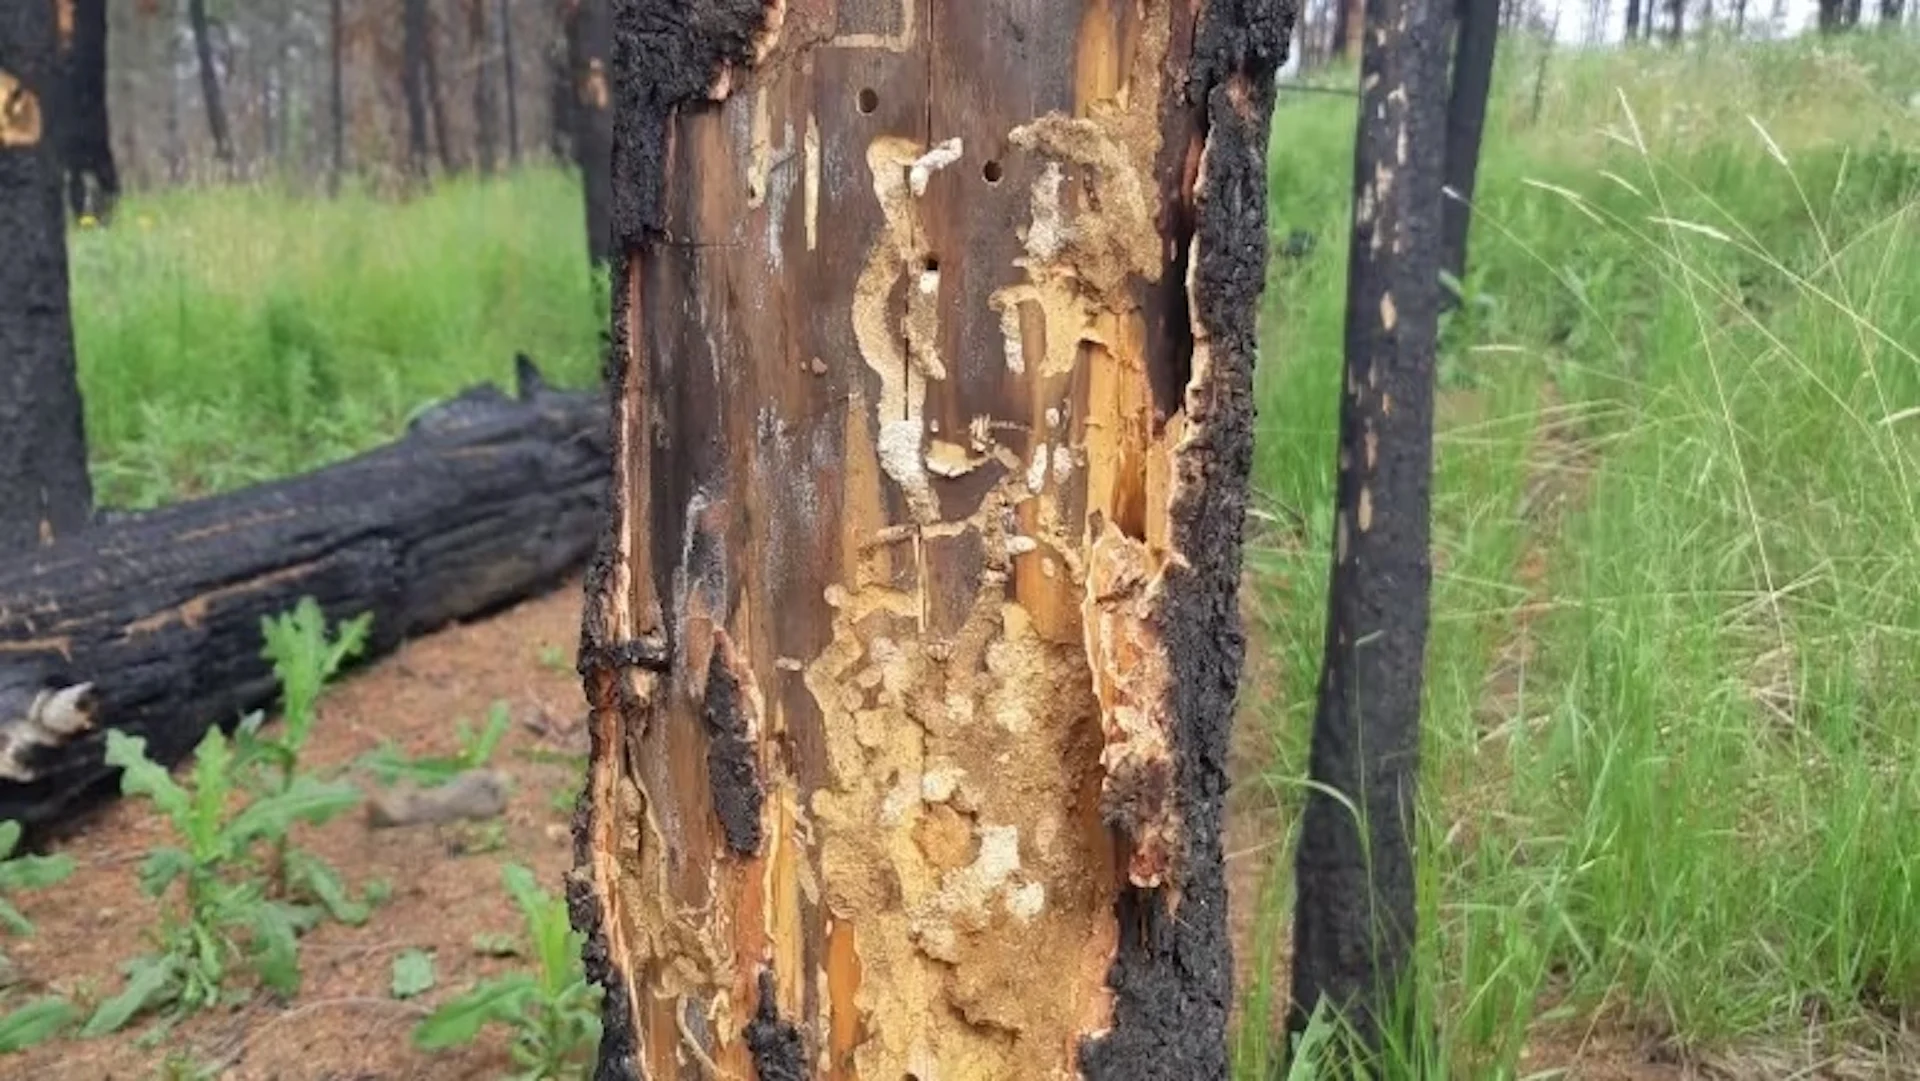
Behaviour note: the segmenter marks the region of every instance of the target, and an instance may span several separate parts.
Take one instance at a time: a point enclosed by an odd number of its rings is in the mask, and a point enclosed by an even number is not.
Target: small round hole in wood
[[[877,92],[870,87],[861,89],[857,96],[857,108],[861,114],[871,114],[877,110],[879,102],[879,97]]]
[[[999,184],[1003,178],[1003,167],[999,161],[990,159],[984,165],[982,171],[983,179],[989,184]]]

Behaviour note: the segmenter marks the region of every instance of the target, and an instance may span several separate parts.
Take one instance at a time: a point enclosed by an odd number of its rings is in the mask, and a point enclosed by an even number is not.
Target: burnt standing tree
[[[438,62],[437,23],[432,17],[432,9],[425,0],[418,0],[421,29],[418,37],[422,71],[429,114],[432,122],[433,139],[444,172],[451,174],[456,171],[456,161],[450,139]]]
[[[1291,1029],[1300,1031],[1323,1000],[1344,1018],[1364,1049],[1378,1048],[1383,1034],[1411,1017],[1405,1000],[1415,932],[1414,807],[1418,768],[1420,702],[1430,580],[1429,519],[1437,314],[1446,13],[1439,0],[1368,0],[1361,101],[1354,165],[1354,218],[1349,267],[1333,554],[1325,648],[1310,760],[1314,789],[1308,794],[1298,850]]]
[[[600,1077],[935,1078],[1225,1079],[1230,976],[1220,830],[1229,732],[1244,645],[1235,603],[1251,455],[1255,316],[1264,282],[1267,124],[1295,9],[1281,0],[1097,0],[781,5],[754,0],[627,0],[618,6],[611,522],[591,573],[581,660],[594,740],[569,893],[593,978],[607,990]]]
[[[613,116],[609,68],[612,51],[612,20],[610,0],[562,0],[567,69],[571,94],[567,102],[571,150],[583,180],[589,257],[595,266],[608,265],[612,258],[612,178]]]
[[[516,61],[512,19],[507,0],[499,0],[498,20],[502,53],[502,70],[505,112],[508,165],[518,167],[521,158]]]
[[[330,128],[331,156],[329,181],[331,190],[337,193],[347,168],[345,131],[346,119],[344,72],[344,34],[343,0],[330,0],[330,82],[329,86],[330,106],[329,124]]]
[[[1446,116],[1443,182],[1447,191],[1442,208],[1441,267],[1458,282],[1465,279],[1472,206],[1492,80],[1499,27],[1498,0],[1458,0],[1452,83]],[[1449,289],[1442,303],[1455,303],[1458,295]]]
[[[495,106],[494,61],[487,23],[487,0],[467,0],[468,29],[474,69],[474,92],[473,105],[476,121],[476,164],[482,175],[490,175],[496,167],[498,136],[498,118]]]
[[[110,214],[121,190],[110,138],[107,89],[108,27],[106,0],[70,0],[71,26],[63,48],[64,106],[60,114],[60,142],[64,163],[70,212],[75,216],[90,215],[104,222]]]
[[[52,104],[62,95],[56,11],[52,2],[0,3],[0,235],[7,249],[0,261],[0,554],[32,547],[85,528],[91,516],[92,498],[70,316],[61,162],[54,139]]]
[[[407,117],[409,170],[417,177],[426,177],[429,167],[429,148],[427,90],[428,41],[429,27],[426,0],[403,0],[403,51],[402,74]]]
[[[230,170],[235,165],[235,154],[222,95],[220,76],[214,53],[210,24],[204,0],[188,0],[188,14],[197,60],[203,102],[217,160]]]

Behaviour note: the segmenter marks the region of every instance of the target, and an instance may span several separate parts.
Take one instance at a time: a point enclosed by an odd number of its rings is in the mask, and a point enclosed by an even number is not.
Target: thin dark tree
[[[1492,82],[1499,28],[1498,0],[1457,0],[1457,22],[1451,90],[1446,117],[1444,184],[1446,189],[1442,210],[1442,267],[1458,281],[1465,280],[1472,204]],[[1448,303],[1457,297],[1450,289],[1445,295]]]
[[[426,0],[420,0],[427,16],[422,35],[423,69],[427,101],[433,129],[433,138],[443,170],[448,173],[456,172],[457,164],[450,137],[438,64],[437,21],[431,18],[432,8],[427,5]]]
[[[1843,0],[1842,21],[1843,26],[1849,29],[1856,28],[1859,24],[1862,12],[1862,0]]]
[[[518,106],[517,68],[512,18],[508,0],[499,0],[498,16],[500,45],[502,52],[502,69],[505,110],[507,153],[509,165],[517,167],[521,159],[520,128]]]
[[[188,15],[197,58],[201,90],[210,134],[214,142],[216,159],[230,170],[235,163],[235,153],[223,99],[220,75],[215,58],[205,0],[187,0]]]
[[[408,125],[408,168],[415,177],[425,177],[429,168],[429,145],[427,91],[427,68],[429,23],[426,0],[403,0],[403,51],[402,74]]]
[[[331,191],[337,194],[347,168],[345,131],[346,127],[346,114],[344,72],[344,25],[343,0],[330,0],[330,89],[329,127],[331,150],[329,185]]]
[[[0,257],[0,553],[18,552],[86,527],[91,516],[92,497],[71,319],[61,156],[55,140],[55,104],[63,94],[55,6],[36,1],[0,3],[0,237],[6,253]]]
[[[488,27],[487,10],[488,0],[466,0],[470,48],[474,55],[474,88],[473,106],[476,122],[476,165],[483,176],[494,173],[498,152],[498,119],[495,101],[494,58]]]
[[[1377,1050],[1384,1034],[1410,1019],[1402,993],[1411,974],[1415,928],[1414,806],[1419,762],[1420,706],[1430,587],[1430,505],[1440,229],[1446,10],[1439,0],[1369,0],[1354,173],[1355,210],[1350,252],[1332,568],[1325,647],[1310,759],[1314,788],[1307,797],[1297,855],[1291,1030],[1300,1032],[1323,1001],[1344,1018],[1364,1051]]]
[[[1624,40],[1628,43],[1635,42],[1641,36],[1642,0],[1627,0],[1626,25]]]
[[[565,24],[571,90],[569,135],[575,164],[580,171],[584,188],[589,257],[596,266],[609,264],[613,254],[612,209],[612,163],[613,117],[609,71],[612,41],[612,20],[610,0],[564,0],[570,5]]]
[[[1905,0],[1879,0],[1878,8],[1879,24],[1882,29],[1893,29],[1898,27],[1903,20],[1905,12]]]
[[[59,143],[64,161],[69,210],[76,218],[87,214],[103,222],[109,218],[121,189],[110,136],[107,83],[108,27],[106,0],[72,0],[70,33],[63,45],[64,91]]]
[[[1667,12],[1668,16],[1667,39],[1670,44],[1678,44],[1683,40],[1685,27],[1685,16],[1686,0],[1667,0]]]

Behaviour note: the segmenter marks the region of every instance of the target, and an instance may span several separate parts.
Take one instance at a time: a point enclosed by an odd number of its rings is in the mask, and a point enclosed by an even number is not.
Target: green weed
[[[512,724],[508,704],[496,701],[490,706],[486,723],[476,731],[464,717],[456,721],[457,752],[449,756],[409,757],[390,740],[356,759],[356,766],[385,786],[405,779],[426,785],[440,784],[464,772],[486,767]]]
[[[539,889],[530,870],[513,864],[503,870],[504,883],[524,916],[536,968],[534,972],[516,971],[479,984],[439,1008],[415,1029],[414,1040],[426,1050],[441,1050],[470,1043],[487,1024],[505,1024],[514,1030],[512,1054],[522,1079],[553,1079],[576,1074],[599,1040],[598,989],[586,981],[580,960],[585,939],[571,927],[565,903]]]
[[[273,797],[288,792],[299,776],[300,757],[311,735],[321,692],[345,662],[364,651],[371,625],[370,614],[339,624],[336,636],[329,637],[325,616],[315,599],[303,598],[292,612],[263,620],[264,656],[271,661],[282,692],[282,722],[270,732],[263,730],[264,712],[255,712],[242,721],[236,737],[236,751],[247,787],[258,797]],[[353,901],[337,872],[317,856],[293,846],[289,834],[283,831],[268,838],[273,853],[269,866],[272,896],[318,902],[336,919],[353,925],[365,921],[369,911],[366,903]]]
[[[117,1030],[142,1011],[168,1004],[185,1013],[217,1004],[239,967],[249,968],[265,987],[286,996],[298,988],[297,935],[315,921],[319,911],[272,898],[255,849],[272,844],[299,822],[321,822],[358,802],[359,793],[349,785],[323,782],[298,772],[283,790],[257,794],[234,810],[238,788],[234,753],[223,733],[215,727],[201,740],[185,785],[145,755],[145,740],[113,729],[107,732],[106,762],[122,769],[122,794],[146,799],[164,815],[180,844],[153,849],[139,868],[140,885],[147,895],[160,898],[179,885],[179,905],[166,913],[156,936],[156,951],[128,962],[124,990],[100,1004],[82,1033],[91,1036]]]

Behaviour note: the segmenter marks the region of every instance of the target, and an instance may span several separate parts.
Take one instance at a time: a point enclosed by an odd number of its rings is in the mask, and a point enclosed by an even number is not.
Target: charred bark
[[[1641,28],[1642,0],[1628,0],[1626,16],[1625,42],[1631,43],[1639,39]]]
[[[430,31],[426,0],[403,0],[403,52],[402,75],[408,125],[408,167],[415,177],[424,178],[429,172],[429,144],[427,90],[428,36]]]
[[[1439,256],[1440,183],[1445,12],[1438,0],[1370,0],[1354,171],[1355,222],[1351,240],[1334,543],[1324,660],[1309,763],[1315,786],[1307,798],[1298,850],[1291,1029],[1300,1031],[1323,999],[1348,1022],[1362,1049],[1377,1049],[1387,1027],[1404,1023],[1415,928],[1414,802],[1418,768],[1420,701],[1430,582],[1429,523]]]
[[[69,301],[69,277],[55,111],[62,92],[55,10],[51,3],[0,4],[0,235],[7,250],[0,258],[0,553],[15,553],[82,529],[92,515],[81,394],[78,388]]]
[[[570,147],[583,184],[589,257],[595,266],[608,266],[613,259],[613,150],[614,126],[609,66],[612,55],[613,30],[610,0],[563,0],[569,6],[564,16],[571,95],[568,104]]]
[[[1228,738],[1244,645],[1235,603],[1251,453],[1255,314],[1264,281],[1267,123],[1295,9],[1263,0],[945,4],[784,5],[755,0],[634,0],[616,7],[612,388],[615,446],[610,522],[590,576],[581,655],[594,743],[570,893],[592,976],[608,991],[599,1077],[679,1078],[691,1062],[709,1076],[860,1079],[1083,1076],[1093,1081],[1224,1080],[1230,980],[1220,839]]]
[[[65,97],[60,119],[60,145],[63,153],[70,213],[75,217],[91,216],[103,222],[109,219],[119,194],[120,184],[110,137],[107,84],[108,32],[106,0],[72,0],[72,29],[64,50]]]
[[[139,514],[117,515],[48,548],[0,560],[0,816],[39,826],[61,821],[102,793],[104,728],[144,734],[156,759],[172,764],[185,756],[207,729],[269,702],[275,690],[259,641],[259,621],[313,595],[333,620],[373,613],[373,656],[449,621],[473,617],[555,585],[583,564],[597,534],[608,471],[604,398],[542,389],[527,365],[518,401],[490,387],[478,388],[428,412],[396,443],[310,474]]]
[[[1466,278],[1468,244],[1477,172],[1493,75],[1499,27],[1498,0],[1457,0],[1457,19],[1451,91],[1445,120],[1444,184],[1447,191],[1442,205],[1441,252],[1442,267],[1458,282]],[[1443,297],[1443,306],[1456,302],[1458,296],[1449,289]]]
[[[220,75],[214,54],[209,21],[204,0],[188,0],[188,14],[197,60],[202,96],[210,134],[214,142],[216,159],[230,170],[236,160],[223,98]]]

